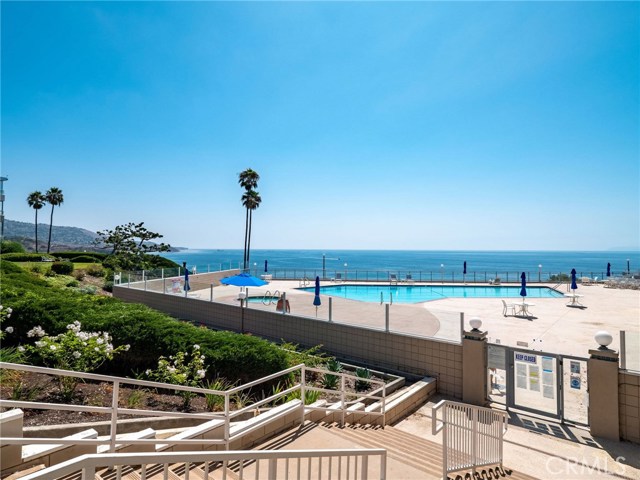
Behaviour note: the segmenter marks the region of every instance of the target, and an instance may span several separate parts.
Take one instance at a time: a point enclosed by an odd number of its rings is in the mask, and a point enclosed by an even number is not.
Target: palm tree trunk
[[[54,208],[56,206],[52,205],[52,207],[50,219],[50,224],[48,240],[47,249],[47,254],[49,254],[50,253],[50,249],[52,232],[52,224]]]
[[[35,252],[38,253],[38,211],[36,208],[35,213]]]
[[[243,271],[245,271],[247,267],[248,258],[248,246],[249,224],[249,209],[248,207],[246,211],[245,230],[244,246],[243,257]]]
[[[250,210],[249,213],[249,227],[248,231],[247,250],[247,264],[250,265],[250,245],[251,239],[252,219],[252,210]]]

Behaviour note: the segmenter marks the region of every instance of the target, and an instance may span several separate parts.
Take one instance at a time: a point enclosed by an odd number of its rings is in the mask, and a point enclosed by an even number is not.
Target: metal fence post
[[[166,288],[166,278],[163,278],[163,294],[166,294],[167,293]]]
[[[115,453],[116,443],[117,418],[118,414],[119,390],[119,382],[115,380],[113,384],[112,399],[112,407],[110,433],[110,444],[109,453]]]
[[[389,330],[389,324],[390,310],[390,306],[389,304],[385,304],[385,330],[388,334]]]
[[[623,329],[620,332],[620,351],[621,365],[621,369],[626,370],[626,356],[627,358],[626,351],[626,333]]]
[[[329,313],[328,311],[329,318],[329,322],[332,322],[332,297],[329,297]]]

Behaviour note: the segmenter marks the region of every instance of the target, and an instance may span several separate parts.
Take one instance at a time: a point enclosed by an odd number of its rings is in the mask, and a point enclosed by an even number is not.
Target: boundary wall
[[[619,369],[618,379],[619,397],[619,411],[620,439],[640,444],[640,373],[636,373]]]
[[[243,331],[277,342],[283,340],[309,347],[321,345],[324,350],[344,360],[373,365],[383,370],[405,372],[423,377],[428,376],[437,378],[437,389],[439,393],[458,399],[462,399],[463,379],[463,348],[461,344],[332,322],[312,318],[248,308],[173,295],[162,295],[160,291],[144,290],[114,285],[113,296],[128,302],[140,303],[177,318],[186,320],[218,330]],[[227,271],[221,276],[228,276]]]

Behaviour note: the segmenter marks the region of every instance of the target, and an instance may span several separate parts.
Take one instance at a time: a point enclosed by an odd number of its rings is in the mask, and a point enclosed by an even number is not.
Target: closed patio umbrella
[[[184,284],[183,289],[185,292],[185,297],[186,297],[188,292],[191,288],[190,289],[189,278],[189,272],[185,265]]]
[[[521,277],[521,285],[520,296],[524,297],[523,298],[523,304],[525,300],[526,295],[527,297],[526,284],[526,276],[525,272],[522,272]]]
[[[317,312],[318,306],[322,305],[321,304],[320,293],[320,280],[319,276],[316,276],[315,283],[315,294],[313,302],[313,304],[316,308],[316,315],[317,317]]]
[[[264,272],[267,273],[268,271],[268,260],[265,260],[264,265]]]
[[[571,289],[575,291],[578,287],[576,281],[576,272],[575,268],[571,270]]]
[[[463,266],[463,282],[466,282],[466,277],[465,279],[467,272],[467,263],[468,262],[464,261]]]
[[[611,276],[611,265],[609,262],[607,265],[606,276],[609,277]]]

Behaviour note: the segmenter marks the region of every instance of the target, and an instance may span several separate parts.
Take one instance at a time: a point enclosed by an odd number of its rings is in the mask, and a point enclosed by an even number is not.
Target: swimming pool
[[[449,298],[520,298],[520,286],[486,286],[444,285],[439,286],[429,285],[393,285],[389,286],[379,285],[333,285],[319,288],[322,295],[332,296],[367,302],[380,302],[382,297],[383,302],[389,302],[392,294],[394,303],[416,303]],[[527,298],[560,298],[564,295],[548,287],[535,287],[527,287]],[[314,292],[314,287],[306,287],[298,290]]]

